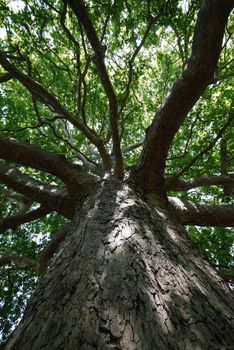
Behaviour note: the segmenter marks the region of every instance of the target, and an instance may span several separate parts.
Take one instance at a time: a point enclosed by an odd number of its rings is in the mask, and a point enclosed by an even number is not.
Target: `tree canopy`
[[[234,211],[232,201],[234,193],[234,110],[233,106],[234,86],[233,38],[234,20],[230,17],[223,36],[211,1],[161,0],[156,1],[120,0],[69,1],[63,0],[13,1],[0,0],[1,39],[0,50],[0,108],[1,112],[0,127],[0,215],[0,276],[1,280],[0,299],[2,332],[1,336],[4,341],[19,319],[27,299],[43,274],[43,269],[38,269],[38,259],[46,260],[55,250],[48,251],[48,243],[63,239],[64,230],[57,234],[72,217],[66,187],[71,194],[75,185],[82,192],[85,183],[104,176],[110,171],[121,177],[129,171],[142,183],[146,192],[166,188],[167,194],[175,207],[181,208],[180,203],[187,203],[188,211],[194,209],[193,219],[183,211],[183,222],[187,227],[188,234],[206,253],[209,259],[230,283],[233,279],[233,224]],[[202,221],[202,204],[212,205],[214,210],[204,225]],[[196,27],[197,14],[202,4],[209,7],[209,15],[205,11]],[[218,45],[215,41],[222,41],[221,53]],[[217,32],[210,33],[209,29],[217,28]],[[79,182],[76,178],[75,171],[79,176]],[[198,214],[194,220],[196,210]]]

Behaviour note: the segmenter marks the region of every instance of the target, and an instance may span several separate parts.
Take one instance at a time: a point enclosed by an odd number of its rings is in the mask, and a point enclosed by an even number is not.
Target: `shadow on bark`
[[[107,181],[101,185],[103,189],[85,202],[78,217],[74,222],[70,233],[52,262],[48,272],[33,296],[26,310],[24,317],[13,338],[8,343],[7,349],[27,350],[48,349],[85,350],[96,349],[105,350],[109,349],[138,350],[145,349],[154,350],[183,349],[189,350],[208,349],[230,349],[234,341],[233,329],[231,325],[232,316],[230,308],[231,298],[225,285],[188,239],[179,225],[170,218],[170,213],[160,206],[155,209],[149,206],[123,182]]]

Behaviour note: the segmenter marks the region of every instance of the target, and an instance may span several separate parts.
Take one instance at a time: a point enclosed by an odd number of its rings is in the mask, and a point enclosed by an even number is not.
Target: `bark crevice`
[[[162,205],[154,209],[145,202],[126,183],[105,180],[92,198],[86,200],[58,252],[52,262],[48,273],[33,297],[28,306],[17,335],[10,340],[6,349],[52,349],[56,348],[70,350],[77,348],[84,350],[89,349],[161,349],[206,349],[213,344],[216,349],[228,349],[234,340],[233,335],[231,296],[227,286],[186,236],[179,224],[173,218],[169,211]],[[223,328],[219,327],[220,321]],[[220,335],[218,340],[216,334]]]

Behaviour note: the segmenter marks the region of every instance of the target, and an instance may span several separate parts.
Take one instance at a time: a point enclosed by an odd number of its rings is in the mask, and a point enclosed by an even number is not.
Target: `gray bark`
[[[27,144],[13,138],[0,136],[0,158],[9,161],[14,162],[27,167],[31,167],[42,171],[47,172],[61,179],[67,187],[72,194],[75,189],[81,191],[89,184],[93,183],[94,179],[90,176],[86,174],[80,166],[72,163],[63,155],[56,154],[52,152],[46,151],[39,146]],[[1,165],[1,173],[4,172],[6,167]]]
[[[223,227],[234,227],[234,204],[226,205],[208,205],[186,200],[182,200],[178,198],[169,197],[169,201],[173,208],[174,213],[180,222],[184,225],[210,226]]]
[[[167,192],[168,191],[188,191],[188,190],[196,188],[205,186],[226,185],[232,187],[234,187],[234,174],[225,174],[227,175],[210,176],[206,177],[192,178],[188,180],[186,180],[175,178],[170,178],[166,179],[166,183],[165,183]]]
[[[151,192],[153,191],[164,196],[164,173],[167,155],[173,139],[187,115],[208,86],[213,80],[214,74],[222,47],[223,34],[230,13],[233,8],[233,1],[227,0],[203,0],[195,26],[191,55],[184,69],[180,78],[174,84],[168,96],[159,110],[156,114],[151,125],[147,129],[141,160],[139,164],[133,172],[135,181],[143,187],[146,191]]]
[[[70,218],[74,215],[72,209],[73,202],[66,189],[61,187],[50,185],[37,180],[30,176],[14,168],[10,168],[4,165],[0,165],[0,182],[8,186],[8,187],[21,194],[30,200],[35,201],[43,205],[60,213],[66,217]]]
[[[182,350],[233,349],[234,337],[234,305],[232,295],[227,286],[186,235],[168,208],[159,203],[153,198],[148,199],[124,182],[105,180],[96,192],[84,202],[81,210],[77,213],[70,230],[51,263],[48,271],[30,301],[20,325],[9,340],[5,350],[37,350],[41,349],[72,350],[111,349],[134,350],[160,350],[177,349]]]

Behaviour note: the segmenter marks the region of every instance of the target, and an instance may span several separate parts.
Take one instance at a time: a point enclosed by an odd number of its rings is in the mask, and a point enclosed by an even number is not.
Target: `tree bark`
[[[81,210],[77,214],[69,231],[52,261],[48,270],[30,301],[20,324],[7,343],[6,350],[31,350],[48,349],[65,350],[117,349],[130,350],[134,349],[161,350],[176,349],[195,350],[216,349],[231,350],[234,342],[233,324],[234,306],[233,299],[228,287],[195,246],[187,237],[181,226],[176,220],[172,211],[152,198],[147,199],[126,183],[111,179],[107,179],[101,183],[97,191],[84,202]]]
[[[210,205],[202,204],[191,201],[186,200],[182,200],[178,198],[169,197],[169,201],[173,208],[175,214],[180,222],[184,225],[210,226],[223,227],[234,227],[234,204],[224,205]]]
[[[147,129],[141,160],[138,166],[133,171],[135,181],[139,184],[148,192],[157,192],[164,197],[164,173],[167,155],[173,139],[187,115],[203,93],[207,87],[213,80],[215,71],[221,50],[224,31],[229,15],[233,7],[233,1],[225,0],[203,0],[195,26],[191,55],[184,69],[180,78],[174,83],[168,96],[159,110],[156,114],[151,124]]]

